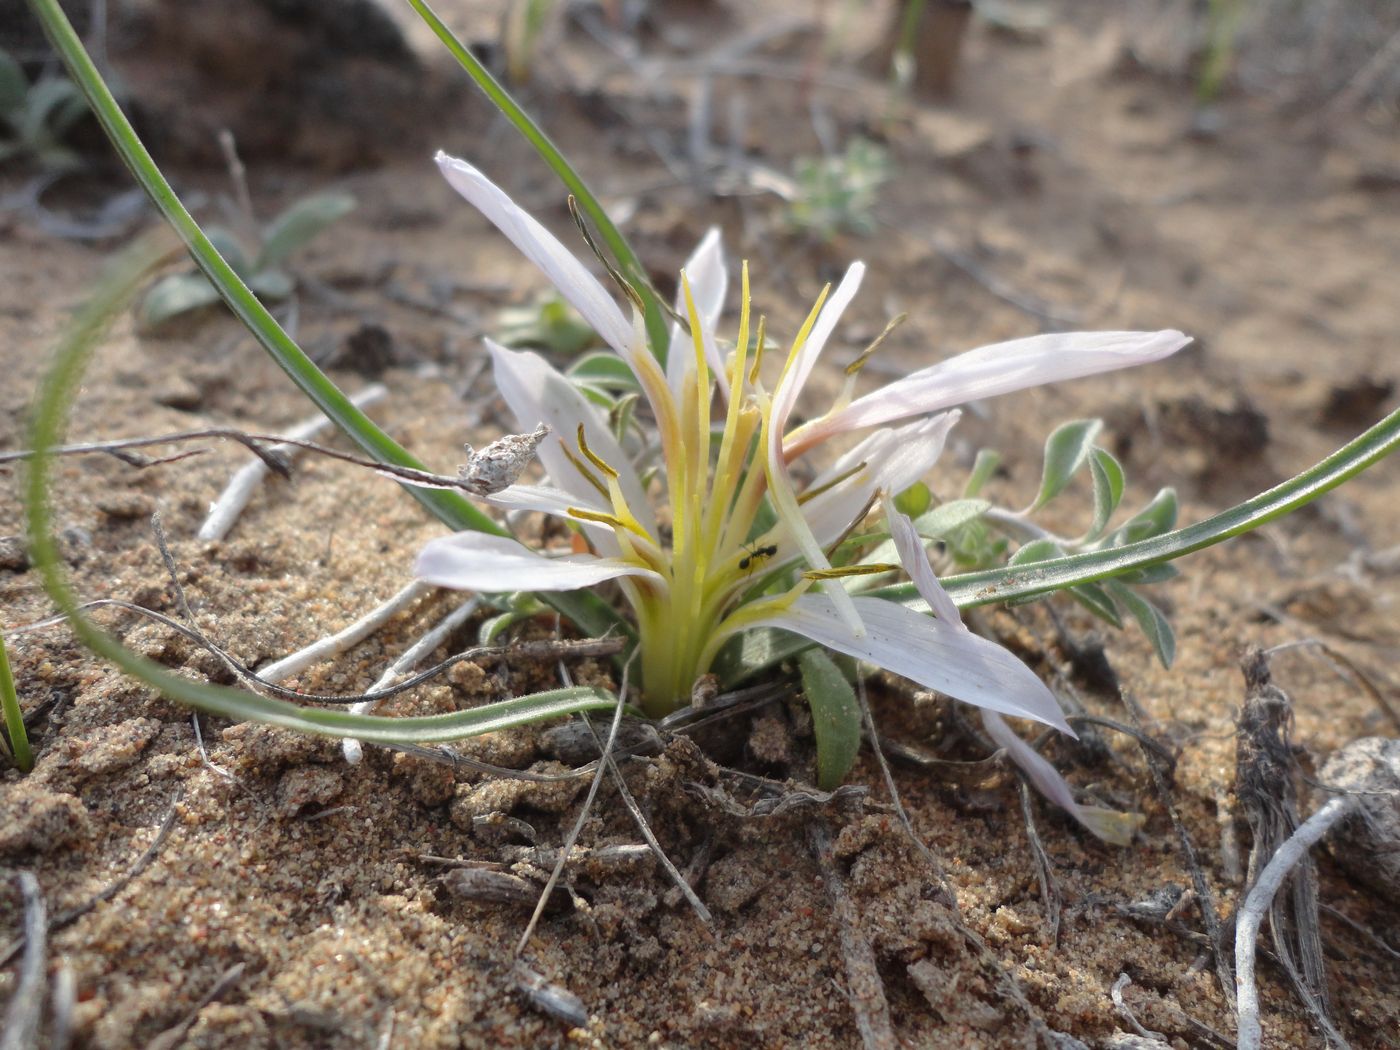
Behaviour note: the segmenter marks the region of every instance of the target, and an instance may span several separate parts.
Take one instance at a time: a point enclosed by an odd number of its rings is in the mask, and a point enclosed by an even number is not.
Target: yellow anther
[[[596,468],[607,477],[615,479],[619,476],[618,472],[592,451],[587,444],[585,434],[585,427],[583,423],[579,423],[577,430],[577,441],[578,447],[583,456]]]

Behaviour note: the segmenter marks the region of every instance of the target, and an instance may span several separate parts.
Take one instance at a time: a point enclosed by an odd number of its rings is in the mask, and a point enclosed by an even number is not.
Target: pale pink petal
[[[982,715],[984,727],[997,745],[1021,768],[1032,785],[1044,796],[1065,810],[1093,834],[1114,845],[1125,846],[1130,844],[1134,833],[1144,824],[1144,818],[1140,815],[1099,807],[1082,805],[1077,802],[1069,785],[1053,765],[1020,737],[994,712],[983,710]]]
[[[1171,329],[1157,332],[1088,332],[1048,334],[984,346],[915,372],[853,401],[849,406],[792,433],[787,441],[789,456],[835,433],[877,425],[1035,386],[1074,379],[1159,360],[1176,352],[1189,343],[1191,338]]]
[[[727,272],[725,268],[719,228],[711,227],[683,267],[689,282],[701,328],[703,346],[707,363],[723,394],[727,396],[724,361],[714,337],[722,311],[727,287]],[[671,338],[666,367],[668,383],[676,397],[680,396],[685,375],[694,359],[693,338],[688,326],[677,323],[671,327]],[[683,290],[678,290],[675,306],[678,314],[683,318],[689,316]]]
[[[561,294],[599,334],[607,343],[622,352],[633,337],[633,329],[624,314],[598,280],[554,236],[473,166],[440,151],[435,159],[446,180],[494,225],[549,278]]]
[[[840,615],[827,593],[802,595],[786,609],[744,626],[769,626],[792,631],[839,652],[882,667],[928,688],[983,708],[1044,723],[1073,735],[1052,692],[1007,649],[962,628],[883,599],[860,597],[852,598],[865,629],[863,636],[854,633]]]
[[[959,611],[936,576],[923,543],[911,518],[895,509],[892,500],[887,497],[884,506],[885,515],[900,562],[914,584],[916,589],[928,604],[934,615],[945,622],[963,627]]]
[[[865,270],[864,263],[855,262],[848,269],[841,282],[825,303],[804,344],[799,350],[795,359],[788,364],[773,395],[773,428],[780,433],[786,428],[787,420],[813,368],[846,308],[859,289]]]
[[[638,476],[598,409],[564,376],[534,352],[509,350],[487,339],[486,343],[493,360],[493,374],[497,387],[521,427],[531,428],[544,421],[552,430],[538,448],[537,455],[554,484],[579,501],[577,505],[590,506],[599,502],[603,497],[564,453],[560,441],[567,441],[573,451],[580,423],[584,426],[588,446],[618,472],[620,488],[633,514],[654,536],[654,519]],[[589,533],[592,538],[608,530],[595,528]]]
[[[511,538],[476,532],[463,532],[429,541],[419,553],[414,570],[418,578],[442,587],[490,593],[525,591],[564,591],[586,587],[623,576],[643,577],[662,583],[662,577],[650,570],[622,560],[581,554],[547,558]]]

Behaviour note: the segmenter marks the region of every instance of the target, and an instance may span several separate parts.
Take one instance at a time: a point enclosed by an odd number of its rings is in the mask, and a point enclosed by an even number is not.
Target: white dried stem
[[[1262,1039],[1255,971],[1256,942],[1261,924],[1276,894],[1293,869],[1306,857],[1308,851],[1339,821],[1350,813],[1355,804],[1354,797],[1343,796],[1332,799],[1298,827],[1292,836],[1280,846],[1261,872],[1237,914],[1235,934],[1237,1017],[1237,1050],[1260,1050]]]
[[[409,672],[422,660],[438,648],[450,634],[478,610],[481,604],[481,597],[474,596],[457,607],[402,654],[391,665],[370,688],[369,692],[374,693],[395,684],[401,676]],[[361,741],[346,738],[342,743],[342,754],[349,764],[356,765],[362,760],[363,752]],[[373,709],[374,701],[364,701],[351,706],[350,712],[363,715]]]
[[[268,466],[260,459],[255,457],[236,472],[210,510],[196,536],[201,540],[220,540],[226,536],[268,472]],[[331,423],[330,418],[319,414],[300,423],[284,434],[285,438],[298,441],[310,440]],[[379,401],[387,395],[387,390],[382,384],[373,384],[349,398],[353,404],[361,408]],[[295,445],[276,445],[273,450],[285,456],[293,455],[298,451]]]
[[[355,645],[434,588],[431,584],[419,580],[415,580],[386,601],[343,629],[279,660],[265,666],[257,671],[258,677],[268,682],[277,683],[324,659],[337,655]]]

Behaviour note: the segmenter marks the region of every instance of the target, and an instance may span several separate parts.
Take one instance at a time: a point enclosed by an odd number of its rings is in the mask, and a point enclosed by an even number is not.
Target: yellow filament
[[[811,500],[843,483],[858,474],[868,466],[867,462],[862,461],[836,477],[821,485],[806,490],[797,497],[799,506],[804,505]]]
[[[615,479],[619,476],[617,471],[591,450],[587,443],[585,435],[585,427],[583,423],[579,423],[577,429],[577,445],[583,456],[605,476],[611,479]]]
[[[608,488],[593,473],[584,462],[571,452],[566,443],[561,441],[559,447],[566,457],[582,477],[598,491],[601,496],[608,498]]]
[[[899,566],[885,563],[871,563],[858,565],[809,570],[802,573],[802,578],[814,581],[832,580],[848,577],[878,574],[898,570]]]

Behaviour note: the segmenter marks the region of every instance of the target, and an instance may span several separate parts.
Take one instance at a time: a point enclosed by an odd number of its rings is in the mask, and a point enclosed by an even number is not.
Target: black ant
[[[777,545],[768,545],[761,547],[757,547],[751,550],[739,561],[738,568],[742,571],[749,571],[761,561],[776,554],[778,550]]]

